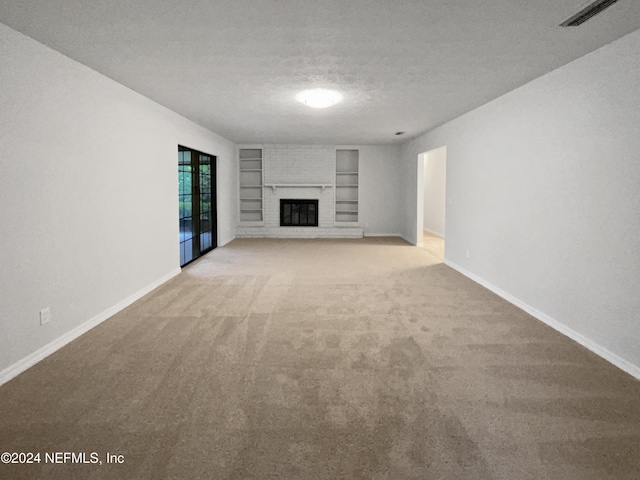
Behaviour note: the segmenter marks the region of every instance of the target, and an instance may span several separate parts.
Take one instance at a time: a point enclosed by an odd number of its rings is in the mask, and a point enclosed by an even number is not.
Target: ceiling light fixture
[[[312,89],[303,91],[297,94],[295,98],[298,101],[313,108],[326,108],[334,105],[342,101],[343,95],[337,91],[331,90],[321,89]]]

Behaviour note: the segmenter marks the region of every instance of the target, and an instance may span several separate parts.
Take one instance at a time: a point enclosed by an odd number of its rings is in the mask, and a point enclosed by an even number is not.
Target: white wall
[[[640,30],[544,76],[409,143],[402,146],[406,214],[404,232],[415,232],[416,155],[432,148],[447,145],[447,196],[453,203],[447,206],[447,244],[446,261],[533,311],[540,317],[601,353],[635,375],[640,375],[640,81]],[[469,248],[470,258],[464,257]]]
[[[356,147],[359,151],[359,221],[364,230],[364,235],[397,235],[402,234],[403,225],[402,218],[398,213],[402,211],[403,201],[401,178],[402,170],[399,165],[399,146],[384,146],[370,145]]]
[[[232,143],[78,63],[0,24],[0,160],[1,164],[0,187],[0,266],[0,383],[14,374],[46,345],[109,313],[135,294],[179,272],[177,168],[177,147],[179,143],[218,156],[219,245],[232,239],[237,209],[235,148]],[[53,320],[43,327],[39,323],[39,310],[50,306]]]
[[[425,154],[424,177],[423,221],[423,229],[444,238],[445,234],[446,174],[446,147],[442,147]]]

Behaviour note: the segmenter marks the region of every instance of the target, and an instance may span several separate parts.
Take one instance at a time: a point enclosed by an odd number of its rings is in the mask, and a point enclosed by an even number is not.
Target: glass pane
[[[209,249],[212,245],[211,240],[212,240],[212,236],[211,232],[205,232],[200,235],[201,250],[205,250]]]
[[[287,225],[291,224],[291,204],[287,203],[285,203],[283,207],[283,223]]]
[[[192,186],[192,177],[191,168],[182,166],[181,165],[179,173],[179,193],[184,194],[189,194],[193,192],[191,192]]]
[[[187,216],[190,216],[190,211],[186,208],[191,205],[191,196],[189,195],[180,195],[179,198],[179,214],[180,218],[183,218]]]
[[[203,232],[210,231],[211,229],[211,218],[209,214],[201,214],[200,219],[201,224],[199,229]]]
[[[297,204],[292,204],[291,207],[292,212],[291,215],[291,223],[294,225],[299,225],[299,205]]]
[[[191,163],[191,152],[189,151],[179,151],[179,165],[190,165]]]
[[[314,225],[317,223],[316,216],[316,203],[312,203],[308,205],[309,213],[309,218],[308,222],[310,225]]]
[[[209,175],[211,171],[211,168],[209,160],[207,160],[207,163],[202,163],[202,156],[201,159],[201,163],[199,167],[200,174],[203,175]]]
[[[192,195],[184,195],[180,197],[179,203],[180,217],[187,217],[192,215]]]
[[[180,241],[184,241],[193,237],[193,222],[191,216],[186,218],[180,219]]]
[[[211,210],[211,202],[210,200],[211,196],[209,195],[201,195],[200,209],[202,213],[210,212]]]
[[[200,178],[200,187],[201,193],[205,193],[210,194],[211,192],[211,180],[209,175],[202,175]]]
[[[193,258],[193,244],[192,240],[188,240],[183,243],[184,249],[184,253],[183,264],[188,262],[192,260]]]

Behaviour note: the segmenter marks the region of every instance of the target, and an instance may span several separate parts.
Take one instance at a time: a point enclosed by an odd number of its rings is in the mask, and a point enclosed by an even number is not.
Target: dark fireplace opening
[[[318,226],[318,200],[302,199],[280,199],[280,226]]]

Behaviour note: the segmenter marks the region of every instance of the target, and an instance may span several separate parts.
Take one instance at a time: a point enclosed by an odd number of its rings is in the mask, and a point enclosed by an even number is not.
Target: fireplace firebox
[[[314,227],[318,226],[318,199],[280,199],[280,226],[287,227],[303,226]]]

